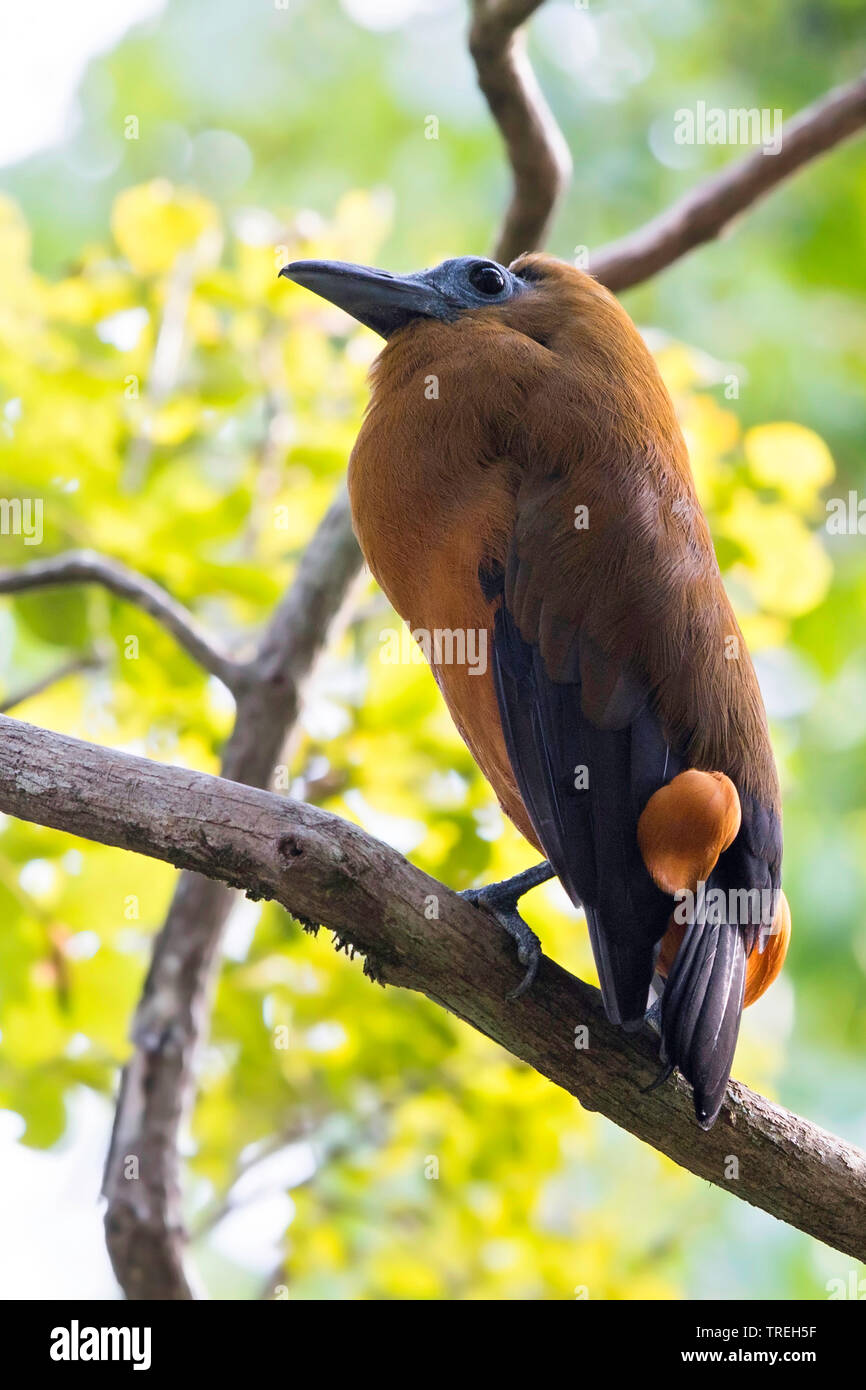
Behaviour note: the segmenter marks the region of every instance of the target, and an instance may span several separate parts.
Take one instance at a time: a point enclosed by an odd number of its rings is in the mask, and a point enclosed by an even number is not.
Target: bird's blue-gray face
[[[451,322],[467,311],[504,304],[530,289],[529,283],[494,261],[478,257],[467,256],[446,260],[436,267],[402,277],[377,269],[347,263],[309,260],[292,262],[281,269],[280,274],[330,301],[386,339],[416,318],[431,318]]]

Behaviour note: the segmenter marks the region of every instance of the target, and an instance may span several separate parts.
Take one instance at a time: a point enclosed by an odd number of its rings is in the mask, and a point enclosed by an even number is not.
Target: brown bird
[[[493,910],[517,941],[527,973],[516,995],[533,979],[541,947],[515,908],[519,895],[554,873],[585,912],[607,1013],[615,1023],[636,1027],[647,1013],[652,985],[662,995],[658,1019],[665,1076],[676,1066],[693,1086],[697,1120],[709,1128],[725,1097],[742,1011],[776,977],[786,952],[791,921],[780,888],[781,840],[779,787],[758,681],[726,594],[670,397],[642,337],[615,298],[589,275],[546,255],[532,254],[506,266],[467,256],[406,277],[343,263],[301,261],[280,273],[338,305],[388,340],[372,371],[372,400],[351,458],[349,482],[355,528],[370,570],[415,635],[427,639],[432,669],[461,735],[511,820],[550,862],[472,895]],[[454,634],[473,634],[489,665],[454,660]]]

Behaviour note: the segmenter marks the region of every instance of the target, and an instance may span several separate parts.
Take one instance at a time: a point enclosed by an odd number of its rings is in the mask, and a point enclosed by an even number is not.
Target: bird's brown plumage
[[[451,322],[420,316],[392,336],[374,367],[372,400],[352,456],[349,483],[356,530],[371,571],[411,630],[482,630],[497,656],[483,676],[466,664],[430,663],[456,724],[510,819],[551,861],[575,896],[563,859],[584,852],[565,843],[570,807],[533,799],[526,747],[550,751],[550,722],[568,722],[562,691],[574,690],[596,777],[618,777],[631,755],[636,815],[611,833],[624,837],[623,864],[633,864],[634,818],[660,787],[674,804],[677,771],[692,769],[723,775],[744,809],[731,838],[732,804],[709,778],[705,843],[692,860],[716,871],[723,886],[778,885],[779,788],[758,681],[724,588],[671,400],[641,336],[614,297],[585,273],[549,257],[532,254],[510,267],[531,289],[506,303],[474,309]],[[745,957],[764,933],[753,920],[742,932],[742,948],[713,941],[696,965],[681,956],[668,1030],[674,1051],[695,1028],[701,996],[695,971],[726,970],[726,1044],[732,1054],[745,982]],[[609,901],[592,938],[597,957],[622,902],[637,915],[644,900],[665,920],[659,889],[650,883],[595,886]],[[612,791],[579,821],[602,878],[605,807],[618,809]],[[608,1007],[626,1021],[638,1009],[615,984],[624,971],[615,947],[607,968],[599,962]],[[525,691],[547,708],[547,743],[521,722]],[[666,744],[663,770],[633,771],[643,738]],[[570,775],[569,767],[551,766],[547,789],[557,803],[556,779]],[[658,831],[644,839],[644,861],[659,884],[652,860]],[[756,980],[770,972],[756,949],[749,969]],[[716,1110],[727,1076],[707,1084]],[[648,934],[648,952],[665,930],[656,926]]]
[[[561,669],[576,621],[581,618],[614,671],[626,659],[649,673],[670,734],[683,742],[690,766],[722,772],[778,812],[779,791],[760,692],[740,630],[723,587],[708,529],[697,499],[683,438],[654,360],[628,316],[612,295],[581,271],[548,257],[533,254],[514,263],[514,271],[540,273],[538,296],[466,316],[453,325],[419,318],[385,347],[373,370],[373,398],[353,453],[348,480],[357,532],[368,564],[394,606],[412,628],[490,627],[493,615],[478,586],[479,565],[505,562],[520,505],[519,551],[526,562],[514,614],[523,637],[538,638],[554,679]],[[444,695],[483,768],[507,767],[498,720],[476,717],[481,679],[452,665],[435,672]],[[525,822],[507,773],[494,778],[488,773],[510,817]],[[576,507],[586,507],[590,523],[584,532],[575,527]],[[593,698],[600,709],[607,692],[604,682]]]

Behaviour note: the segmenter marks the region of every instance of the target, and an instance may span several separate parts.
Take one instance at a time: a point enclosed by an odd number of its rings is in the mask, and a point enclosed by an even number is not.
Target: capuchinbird
[[[723,584],[671,399],[643,339],[618,301],[588,274],[546,255],[529,253],[507,267],[482,257],[461,257],[404,277],[345,263],[299,261],[280,273],[337,305],[387,340],[371,372],[372,398],[350,461],[349,484],[355,530],[370,569],[414,635],[474,633],[476,650],[490,653],[484,670],[428,639],[430,665],[456,725],[511,821],[548,861],[507,883],[474,892],[517,939],[528,985],[541,947],[515,908],[519,894],[554,874],[586,916],[607,1016],[625,1027],[639,1026],[655,993],[665,1075],[676,1066],[693,1087],[696,1116],[706,1129],[716,1120],[727,1087],[742,1011],[776,977],[787,949],[791,920],[780,887],[781,838],[779,785],[757,678]]]

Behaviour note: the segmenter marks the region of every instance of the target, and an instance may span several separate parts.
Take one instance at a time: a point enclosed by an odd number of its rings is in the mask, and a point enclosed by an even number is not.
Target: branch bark
[[[569,182],[573,165],[567,143],[540,90],[526,53],[525,32],[521,27],[544,0],[473,0],[469,44],[479,84],[503,139],[513,179],[513,189],[493,253],[496,259],[506,264],[525,251],[532,251],[543,244],[559,200]]]
[[[866,74],[836,89],[800,112],[784,127],[780,151],[775,155],[765,155],[761,150],[735,162],[701,184],[659,216],[625,238],[590,256],[590,272],[612,291],[619,292],[643,282],[674,263],[695,248],[722,235],[737,217],[801,168],[866,127]]]
[[[309,927],[321,922],[336,933],[339,946],[365,955],[365,971],[384,983],[421,991],[582,1101],[697,1175],[854,1258],[866,1260],[866,1154],[733,1081],[719,1120],[708,1134],[695,1125],[688,1086],[678,1078],[647,1094],[658,1069],[658,1040],[647,1030],[629,1035],[606,1021],[598,992],[545,958],[532,990],[516,1004],[504,997],[522,974],[511,941],[491,917],[411,865],[394,850],[331,813],[254,788],[111,751],[0,716],[0,810],[43,825],[167,861],[196,874],[210,874],[256,898],[275,899]],[[136,1208],[140,1184],[118,1175],[128,1190],[125,1201]],[[576,1028],[587,1028],[588,1047],[576,1047]],[[440,915],[432,921],[424,913],[433,895]],[[738,1178],[729,1177],[731,1156],[738,1158]]]

